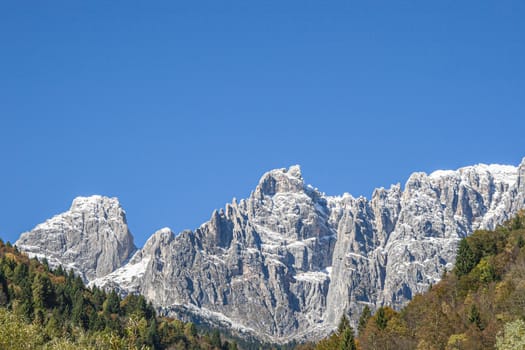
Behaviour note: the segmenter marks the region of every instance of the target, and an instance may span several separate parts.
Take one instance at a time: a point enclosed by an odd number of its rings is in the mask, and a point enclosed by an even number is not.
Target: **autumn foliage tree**
[[[318,343],[315,349],[318,350],[357,350],[355,339],[354,331],[346,315],[343,315],[340,321],[336,332],[335,332],[327,338]]]
[[[36,259],[31,259],[9,244],[4,244],[0,239],[0,349],[58,349],[62,350],[77,349],[112,349],[116,350],[177,349],[234,349],[238,346],[233,341],[223,342],[218,331],[213,332],[211,338],[203,336],[193,324],[185,324],[179,321],[158,317],[153,306],[143,296],[130,294],[123,299],[114,291],[106,292],[96,287],[87,288],[80,277],[59,267],[53,270],[45,261],[41,263]]]
[[[451,273],[444,274],[441,281],[433,286],[425,293],[417,295],[399,312],[387,307],[379,307],[372,316],[363,310],[359,323],[359,335],[355,342],[361,350],[404,349],[408,350],[457,349],[522,349],[525,329],[525,286],[525,212],[520,212],[517,217],[500,226],[493,231],[479,230],[459,242],[456,264]],[[333,335],[318,344],[327,344]]]

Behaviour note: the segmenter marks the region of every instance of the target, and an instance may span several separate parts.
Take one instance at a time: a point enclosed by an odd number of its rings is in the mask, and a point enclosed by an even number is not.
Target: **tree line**
[[[233,341],[224,339],[218,330],[199,331],[195,324],[158,316],[152,304],[140,295],[130,294],[122,298],[114,291],[107,292],[97,287],[87,288],[80,277],[70,271],[66,271],[60,266],[52,270],[45,259],[41,262],[22,253],[10,244],[0,240],[0,349],[142,349],[184,349],[237,350],[239,346]]]
[[[315,344],[303,344],[300,349],[316,350],[335,349],[388,350],[392,349],[425,350],[496,349],[500,350],[525,349],[525,212],[522,211],[515,217],[492,231],[480,230],[459,241],[455,268],[451,272],[444,271],[441,281],[430,287],[428,291],[415,297],[399,312],[387,306],[379,307],[373,314],[369,307],[364,308],[358,322],[356,335],[342,336],[341,327],[330,336]],[[343,339],[353,339],[350,343]]]

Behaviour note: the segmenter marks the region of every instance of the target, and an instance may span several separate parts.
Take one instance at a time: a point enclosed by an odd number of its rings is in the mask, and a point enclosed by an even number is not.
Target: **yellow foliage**
[[[6,252],[4,256],[5,256],[6,259],[17,262],[18,260],[14,254],[10,252]]]
[[[498,282],[495,288],[495,295],[494,295],[496,303],[500,303],[504,301],[508,298],[512,291],[512,283],[509,281],[504,281]]]
[[[424,339],[423,339],[418,343],[417,350],[439,350],[435,347],[429,342]]]
[[[398,316],[400,315],[396,313],[388,320],[386,331],[389,333],[393,333],[401,335],[408,335],[408,329],[406,324],[407,323]]]
[[[42,333],[37,326],[31,324],[27,324],[17,316],[4,308],[0,308],[0,349],[21,350],[26,350],[39,349],[43,343]]]
[[[64,276],[61,276],[49,275],[50,279],[53,284],[65,284],[66,280]]]
[[[463,348],[463,346],[462,346],[467,340],[468,339],[465,333],[461,333],[463,334],[454,334],[450,336],[447,345],[446,350],[459,350]]]
[[[374,321],[378,318],[374,315],[359,335],[359,343],[363,350],[396,349],[415,349],[422,350],[443,349],[447,350],[500,348],[507,349],[506,344],[516,340],[507,334],[521,334],[523,329],[510,321],[525,319],[525,211],[520,214],[519,220],[510,220],[507,227],[501,227],[493,231],[478,231],[468,238],[469,244],[476,255],[477,264],[466,274],[451,273],[444,276],[442,280],[422,295],[416,295],[408,305],[397,314],[385,307],[384,315],[387,320],[386,327],[378,327]],[[509,326],[508,331],[501,333],[496,343],[497,333],[502,331],[503,325]],[[525,346],[512,348],[525,349]]]

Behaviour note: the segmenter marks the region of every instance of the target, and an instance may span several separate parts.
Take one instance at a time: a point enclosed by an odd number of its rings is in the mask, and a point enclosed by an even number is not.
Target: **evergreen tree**
[[[23,299],[17,303],[14,309],[14,310],[18,316],[19,316],[28,322],[32,320],[33,313],[33,309],[31,300]]]
[[[71,288],[74,295],[75,293],[75,292],[80,290],[84,290],[85,288],[82,278],[79,276],[74,276],[74,277],[71,282]]]
[[[105,302],[104,301],[104,306],[103,308],[105,313],[112,314],[119,314],[120,310],[120,299],[115,291],[111,291],[108,296]]]
[[[6,305],[9,301],[8,287],[7,280],[4,274],[3,270],[0,265],[0,306]]]
[[[39,326],[43,326],[44,324],[44,310],[41,308],[35,308],[34,312],[34,316],[33,323]]]
[[[521,248],[525,246],[525,240],[522,235],[519,235],[517,241],[517,245],[520,249]]]
[[[350,325],[349,321],[345,314],[342,315],[344,316],[342,316],[338,326],[338,334],[341,335],[346,329],[351,328]]]
[[[340,336],[339,346],[339,350],[357,350],[354,337],[354,333],[352,327],[348,326],[348,328],[345,328]]]
[[[47,258],[43,258],[42,262],[41,262],[44,267],[45,271],[48,272],[50,271],[49,264]]]
[[[518,215],[513,218],[515,219],[512,219],[511,229],[513,230],[517,230],[522,228],[522,226],[521,217]]]
[[[93,331],[103,331],[106,326],[104,319],[105,318],[101,316],[95,311],[89,315],[89,329]]]
[[[460,242],[456,259],[456,272],[458,276],[462,276],[467,274],[476,266],[477,262],[476,255],[470,247],[466,238],[463,238]]]
[[[475,304],[473,304],[470,309],[468,317],[469,322],[475,325],[479,330],[483,330],[483,324],[482,326],[481,316],[479,310]]]
[[[146,343],[154,348],[158,348],[159,344],[159,338],[157,330],[157,323],[155,318],[154,317],[151,321],[146,334]]]
[[[45,326],[45,331],[46,335],[50,338],[56,338],[61,336],[61,329],[60,324],[56,317],[54,313],[49,317]]]
[[[221,348],[221,339],[219,331],[215,329],[212,333],[210,338],[210,342],[211,346],[216,348],[219,349]]]
[[[59,266],[55,269],[54,274],[58,276],[65,276],[65,272],[62,266],[61,265],[57,265]]]
[[[97,309],[101,309],[106,298],[106,294],[100,289],[96,286],[95,285],[92,289],[92,300],[93,304]]]
[[[376,319],[375,321],[378,328],[378,329],[383,330],[386,328],[387,324],[388,321],[386,317],[384,308],[382,307],[381,307],[377,310]]]
[[[77,291],[73,299],[73,303],[71,313],[71,319],[74,324],[86,329],[89,321],[87,317],[86,312],[85,301],[81,291]]]
[[[366,327],[367,323],[371,316],[371,311],[367,304],[363,309],[359,319],[358,326],[358,333],[361,334]]]
[[[53,292],[52,288],[51,283],[47,274],[36,274],[33,281],[32,288],[32,294],[34,307],[41,309],[51,306],[52,296],[52,292]]]
[[[13,281],[17,284],[22,284],[27,281],[27,279],[29,275],[29,270],[27,265],[22,263],[18,263],[14,269],[13,276]]]
[[[150,319],[156,315],[155,307],[153,306],[152,302],[148,302],[145,311],[145,315],[147,319]],[[144,296],[140,295],[139,298],[140,298],[145,301],[145,300]]]
[[[198,334],[194,324],[186,325],[179,320],[162,319],[160,327],[157,323],[156,312],[152,304],[147,302],[143,296],[131,295],[123,302],[115,291],[107,294],[98,288],[87,289],[81,278],[70,271],[66,273],[62,268],[50,270],[36,259],[30,259],[11,248],[5,246],[0,243],[0,349],[107,349],[112,348],[117,349],[179,349],[210,350],[209,344],[218,345],[216,349],[237,349],[236,343],[221,343],[220,334],[214,331],[211,340],[207,345]],[[39,336],[19,337],[25,330],[30,330]],[[2,318],[2,311],[8,312]],[[128,333],[128,328],[134,330]]]

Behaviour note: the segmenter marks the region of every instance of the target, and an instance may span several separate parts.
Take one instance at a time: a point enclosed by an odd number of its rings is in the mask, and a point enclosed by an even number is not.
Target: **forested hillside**
[[[340,349],[408,349],[426,350],[439,349],[525,349],[525,236],[525,213],[522,212],[512,220],[492,231],[478,231],[459,242],[456,265],[452,271],[444,271],[442,280],[423,294],[417,296],[399,313],[388,307],[379,308],[373,315],[366,307],[360,319],[358,329],[354,331],[346,318],[342,319],[337,332],[316,344],[301,344],[295,349],[315,349],[319,350]],[[224,340],[219,331],[199,332],[194,324],[158,317],[154,309],[141,295],[129,295],[122,300],[114,291],[108,293],[97,288],[87,289],[80,278],[60,268],[51,270],[45,261],[30,259],[9,244],[0,241],[0,349],[237,349],[237,344]]]
[[[41,264],[37,259],[30,259],[8,243],[0,242],[0,349],[148,349],[238,349],[234,342],[222,341],[218,330],[207,333],[198,332],[194,324],[181,322],[176,320],[157,317],[155,310],[141,295],[129,295],[122,300],[115,292],[107,293],[95,287],[91,289],[85,287],[80,277],[59,267],[52,271],[44,260]]]
[[[470,236],[460,241],[455,269],[449,272],[444,272],[442,280],[422,295],[416,295],[410,303],[398,313],[387,306],[377,310],[373,316],[366,307],[360,319],[357,339],[353,342],[348,342],[349,335],[340,330],[330,337],[313,346],[303,348],[328,349],[411,349],[423,350],[442,349],[450,350],[455,349],[525,349],[525,266],[525,213],[521,212],[518,216],[493,231],[477,231]]]

